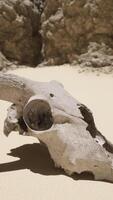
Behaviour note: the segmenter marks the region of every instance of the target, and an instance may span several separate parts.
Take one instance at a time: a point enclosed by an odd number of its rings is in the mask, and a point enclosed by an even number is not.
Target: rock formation
[[[82,66],[91,66],[96,67],[113,66],[113,1],[101,0],[0,0],[0,51],[5,57],[11,61],[16,61],[20,64],[24,64],[32,66],[36,66],[43,60],[47,65],[70,63],[79,64]]]
[[[41,36],[39,32],[40,28],[40,18],[42,10],[42,4],[37,0],[38,1],[26,0],[0,0],[0,51],[3,53],[6,58],[12,61],[17,61],[21,64],[25,64],[33,66],[38,64],[41,60],[41,53],[42,41]]]
[[[84,62],[87,66],[89,60],[89,65],[93,65],[93,67],[102,67],[106,65],[113,65],[113,33],[113,1],[109,0],[109,2],[106,0],[50,0],[46,0],[45,8],[42,17],[42,29],[44,42],[43,43],[43,51],[45,59],[47,60],[49,64],[60,64],[68,62],[70,63],[75,62],[81,63]],[[94,57],[89,55],[90,47],[92,52],[92,44],[94,47],[96,43],[97,49]],[[87,56],[87,53],[89,58],[85,60],[85,56],[81,57],[82,53]],[[111,49],[110,51],[107,49]],[[104,45],[104,50],[103,48]]]

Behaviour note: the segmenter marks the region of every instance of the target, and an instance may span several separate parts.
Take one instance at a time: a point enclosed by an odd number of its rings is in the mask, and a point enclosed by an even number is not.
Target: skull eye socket
[[[31,129],[37,131],[42,131],[47,130],[51,128],[53,124],[53,119],[50,106],[49,105],[46,101],[38,99],[39,100],[35,99],[37,100],[32,100],[32,101],[28,103],[24,110],[24,120],[27,126]]]

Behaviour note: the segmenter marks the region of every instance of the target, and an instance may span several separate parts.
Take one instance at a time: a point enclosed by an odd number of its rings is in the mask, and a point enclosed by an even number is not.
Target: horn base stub
[[[38,131],[42,131],[47,130],[51,128],[53,124],[53,119],[51,109],[49,103],[47,101],[40,99],[35,99],[29,102],[28,103],[25,107],[23,117],[26,124],[28,128],[32,129],[30,130]]]

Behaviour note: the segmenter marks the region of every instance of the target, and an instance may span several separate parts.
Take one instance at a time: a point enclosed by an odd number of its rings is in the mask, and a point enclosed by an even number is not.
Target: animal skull
[[[93,117],[91,111],[84,105],[79,102],[75,99],[67,92],[66,92],[61,84],[55,81],[44,83],[32,81],[27,79],[12,75],[4,74],[0,74],[0,99],[12,102],[13,104],[8,110],[8,114],[4,124],[4,133],[8,136],[10,132],[14,130],[18,130],[20,134],[32,135],[37,138],[46,145],[48,149],[52,159],[54,160],[55,166],[63,168],[69,175],[73,174],[74,172],[81,173],[85,171],[91,172],[94,174],[95,180],[102,180],[113,181],[113,146],[97,129],[95,125]]]

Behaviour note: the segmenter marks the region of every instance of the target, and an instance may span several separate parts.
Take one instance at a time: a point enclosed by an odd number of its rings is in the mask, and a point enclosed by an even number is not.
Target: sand
[[[40,146],[36,138],[29,137],[25,136],[21,136],[13,132],[7,139],[3,134],[3,122],[7,112],[6,113],[7,107],[11,104],[7,102],[0,101],[0,200],[68,200],[80,200],[84,199],[91,200],[100,200],[113,199],[113,184],[108,183],[99,181],[99,182],[94,181],[90,180],[75,180],[65,175],[62,170],[59,170],[54,167],[53,163],[50,158],[46,149]],[[81,73],[78,69],[65,65],[66,66],[38,68],[34,69],[29,68],[25,69],[19,69],[11,71],[10,72],[18,75],[30,78],[34,80],[40,81],[44,81],[57,80],[63,83],[66,89],[76,98],[80,101],[85,104],[93,111],[95,119],[96,124],[99,130],[111,141],[113,141],[113,120],[112,116],[113,112],[113,75],[100,73],[87,72]],[[16,149],[12,150],[12,154],[8,155],[11,149]]]

